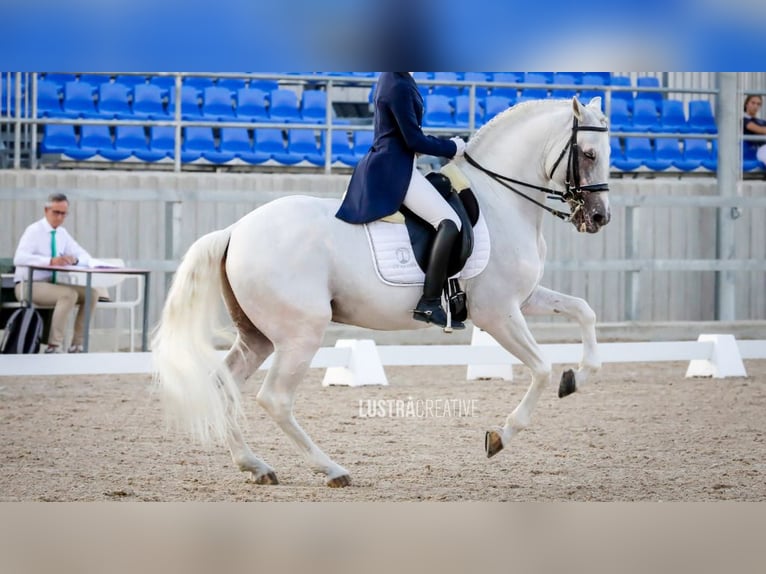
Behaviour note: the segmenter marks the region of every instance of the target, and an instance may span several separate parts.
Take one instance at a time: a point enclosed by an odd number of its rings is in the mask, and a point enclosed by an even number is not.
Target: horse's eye
[[[596,156],[596,155],[595,151],[591,150],[589,150],[584,152],[584,156],[588,159],[591,160],[595,160]]]

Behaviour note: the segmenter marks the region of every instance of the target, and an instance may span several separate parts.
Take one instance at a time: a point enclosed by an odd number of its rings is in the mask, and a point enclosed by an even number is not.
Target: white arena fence
[[[501,378],[512,381],[512,366],[521,364],[519,360],[503,349],[484,332],[475,329],[471,345],[376,345],[373,340],[340,339],[335,346],[318,349],[310,367],[326,369],[323,385],[387,385],[384,366],[467,366],[467,379]],[[599,353],[603,363],[636,363],[678,361],[689,361],[686,377],[747,377],[743,359],[766,359],[766,340],[736,340],[732,334],[702,334],[694,341],[599,343]],[[152,369],[151,353],[90,353],[92,354],[0,355],[0,378],[7,376],[149,374]],[[582,344],[541,344],[542,352],[552,364],[578,364],[582,351]],[[271,363],[270,357],[260,369],[267,369]],[[226,351],[220,351],[222,359]]]

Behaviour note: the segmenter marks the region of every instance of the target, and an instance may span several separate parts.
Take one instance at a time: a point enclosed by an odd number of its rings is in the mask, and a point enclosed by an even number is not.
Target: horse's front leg
[[[485,449],[489,458],[501,450],[515,434],[529,425],[532,413],[545,387],[550,383],[551,373],[551,364],[544,356],[529,329],[520,309],[516,307],[511,310],[510,316],[501,321],[491,317],[487,323],[478,317],[474,317],[474,323],[489,333],[498,343],[515,356],[530,369],[532,377],[531,384],[518,406],[508,415],[504,427],[486,432]]]
[[[560,314],[578,322],[581,328],[581,334],[583,346],[583,355],[577,371],[567,370],[562,375],[558,393],[560,398],[569,395],[582,387],[592,375],[596,374],[601,369],[601,362],[599,358],[595,331],[596,317],[595,313],[585,300],[538,286],[522,308],[523,313],[528,316],[533,315],[543,315]]]

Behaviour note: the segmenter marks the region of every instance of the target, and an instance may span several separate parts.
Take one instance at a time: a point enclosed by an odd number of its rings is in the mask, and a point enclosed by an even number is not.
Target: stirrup
[[[457,321],[450,322],[449,318],[439,303],[431,303],[421,300],[413,311],[413,319],[430,324],[442,327],[448,333],[454,330],[460,330],[465,329],[464,323]]]

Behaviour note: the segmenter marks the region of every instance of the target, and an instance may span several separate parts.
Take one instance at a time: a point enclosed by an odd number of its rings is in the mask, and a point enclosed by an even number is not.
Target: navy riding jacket
[[[458,148],[454,142],[424,134],[421,125],[424,110],[423,99],[414,80],[408,72],[385,72],[380,75],[375,94],[374,140],[371,148],[356,166],[341,206],[335,216],[349,223],[367,223],[395,213],[404,200],[412,174],[415,153],[449,158],[453,158]]]

